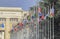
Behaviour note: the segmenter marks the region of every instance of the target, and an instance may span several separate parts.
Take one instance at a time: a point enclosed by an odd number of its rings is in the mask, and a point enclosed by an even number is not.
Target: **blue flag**
[[[38,13],[39,17],[43,15],[40,13]]]

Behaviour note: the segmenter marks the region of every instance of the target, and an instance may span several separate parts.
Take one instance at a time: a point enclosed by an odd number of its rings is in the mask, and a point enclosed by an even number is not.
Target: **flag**
[[[12,26],[11,32],[15,31],[14,30],[14,26]]]
[[[41,7],[38,7],[38,13],[39,19],[42,15],[42,11]]]
[[[41,7],[38,7],[38,12],[39,14],[42,10]]]
[[[38,13],[39,18],[41,16],[43,15],[40,13]]]
[[[37,18],[38,22],[38,23],[42,21],[41,19]]]
[[[16,28],[15,26],[14,31],[17,32],[18,30],[17,26]]]
[[[25,18],[23,21],[24,26],[27,22],[27,20]]]
[[[52,8],[50,10],[50,17],[49,15],[50,18],[54,17],[54,7],[52,5]]]
[[[47,18],[49,15],[49,11],[48,14],[47,13],[44,17],[44,19],[48,19]]]
[[[38,15],[40,20],[40,17],[42,21],[44,19],[44,15],[42,13],[42,8],[40,7],[38,7]]]
[[[41,18],[41,20],[44,20],[44,15],[42,15]]]
[[[36,18],[38,16],[35,12],[32,16],[32,19]]]
[[[30,16],[28,14],[27,19],[28,20],[30,21]]]
[[[34,17],[36,16],[32,16],[32,19],[36,18]]]
[[[22,30],[23,28],[23,23],[21,21],[18,26],[19,30]]]
[[[23,24],[22,21],[21,23],[20,21],[19,26],[21,26],[22,28]]]

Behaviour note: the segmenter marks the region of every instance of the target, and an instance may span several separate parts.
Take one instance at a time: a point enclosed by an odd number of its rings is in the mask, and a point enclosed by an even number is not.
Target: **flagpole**
[[[49,17],[48,19],[48,39],[49,39]],[[49,13],[49,5],[48,7],[48,15]]]
[[[37,20],[38,25],[36,25],[36,39],[38,39],[38,31],[39,27],[38,29],[39,24]],[[37,9],[38,5],[38,1],[36,0],[35,0],[36,2],[36,11],[38,14]],[[37,18],[36,17],[36,19],[37,19]]]
[[[54,16],[53,18],[53,39],[54,39]],[[54,7],[54,1],[53,3],[53,9]]]
[[[50,19],[50,39],[51,39],[51,17]],[[50,10],[51,8],[51,3],[50,5]],[[49,12],[49,14],[50,14],[50,13]]]
[[[46,19],[45,22],[45,26],[44,24],[45,30],[45,39],[46,37]],[[46,6],[45,8],[45,15],[46,13]]]
[[[39,35],[38,33],[38,36],[41,36],[40,38],[42,39],[42,33],[41,31],[40,31],[40,34],[39,31],[40,30],[41,30],[42,30],[41,22],[39,18],[39,16],[38,14],[38,19],[39,19],[38,24],[37,28],[38,27],[38,31]],[[40,8],[39,6],[40,6],[38,2],[38,6],[36,6]],[[39,26],[41,28],[41,29],[39,29]],[[39,22],[40,22],[40,23],[39,24]]]

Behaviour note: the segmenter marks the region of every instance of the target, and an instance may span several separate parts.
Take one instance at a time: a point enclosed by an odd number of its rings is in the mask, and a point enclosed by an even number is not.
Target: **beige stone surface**
[[[21,20],[25,17],[27,17],[23,15],[26,14],[28,15],[28,11],[25,11],[21,9],[23,8],[11,7],[0,7],[0,18],[6,18],[6,21],[0,21],[0,23],[4,23],[5,25],[5,27],[4,28],[0,28],[0,30],[5,30],[5,34],[4,32],[5,36],[5,39],[10,39],[10,35],[9,31],[12,29],[12,25],[13,23],[16,24],[21,21],[23,21]],[[11,23],[10,18],[18,18],[18,22],[12,22]]]

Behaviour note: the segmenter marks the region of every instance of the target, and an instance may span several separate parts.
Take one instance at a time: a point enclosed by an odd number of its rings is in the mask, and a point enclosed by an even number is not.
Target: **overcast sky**
[[[24,9],[24,10],[28,10],[30,6],[36,5],[35,4],[35,0],[0,0],[0,7],[20,7]]]

